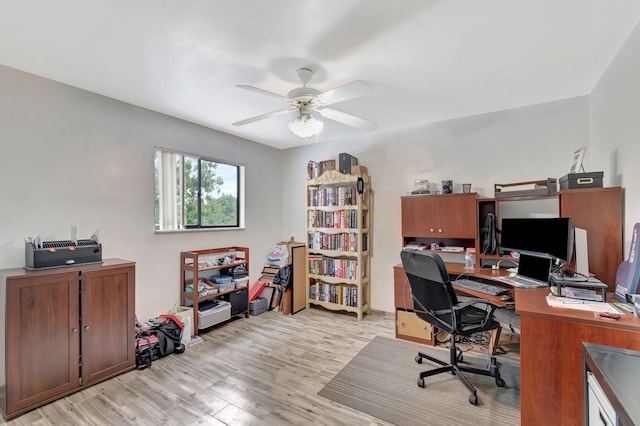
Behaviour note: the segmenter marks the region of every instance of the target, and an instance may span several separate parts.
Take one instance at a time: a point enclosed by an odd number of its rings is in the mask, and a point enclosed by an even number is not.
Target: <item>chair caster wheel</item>
[[[471,394],[469,397],[469,401],[471,405],[477,406],[478,402],[478,399],[476,394]]]
[[[505,381],[501,378],[496,378],[496,385],[499,387],[505,387]]]
[[[415,362],[419,364],[423,363],[422,362],[422,357],[418,355],[418,356],[415,357]]]
[[[463,361],[463,354],[461,353],[460,352],[457,356],[457,362],[462,363]]]
[[[425,387],[425,383],[423,378],[419,378],[417,382],[417,384],[420,388],[424,388]]]

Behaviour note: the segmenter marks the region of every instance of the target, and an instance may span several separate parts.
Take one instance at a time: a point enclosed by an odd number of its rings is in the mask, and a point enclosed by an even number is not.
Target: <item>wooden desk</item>
[[[436,344],[435,334],[436,330],[424,321],[417,318],[413,312],[413,303],[407,279],[402,264],[394,265],[394,297],[396,312],[396,338],[432,345]],[[463,273],[470,276],[489,279],[493,276],[508,275],[506,271],[486,269],[470,271],[455,263],[446,263],[447,272],[454,277]],[[508,302],[501,300],[501,296],[493,296],[453,285],[454,289],[464,294],[486,300],[503,307],[514,304],[514,302]],[[489,355],[495,355],[502,329],[498,328],[492,332],[488,350]],[[490,284],[508,286],[495,281]]]
[[[521,422],[522,426],[547,424],[568,425],[584,425],[584,403],[582,342],[586,342],[633,350],[640,350],[640,320],[632,314],[624,314],[622,319],[616,321],[597,318],[590,312],[569,309],[548,307],[545,298],[549,291],[547,287],[536,289],[515,289],[516,311],[520,316],[521,335],[520,340],[521,379],[520,388],[521,410]],[[609,293],[608,300],[613,300]]]
[[[458,264],[452,263],[447,263],[445,266],[450,276],[454,277],[463,274],[467,277],[475,278],[479,278],[485,281],[489,284],[509,289],[509,295],[514,296],[512,287],[499,281],[491,280],[492,277],[501,276],[507,276],[509,273],[505,270],[479,269],[472,271],[465,269]],[[453,288],[462,293],[489,301],[499,306],[504,307],[515,304],[514,302],[501,300],[501,296],[494,296],[484,293],[456,286],[452,281]]]

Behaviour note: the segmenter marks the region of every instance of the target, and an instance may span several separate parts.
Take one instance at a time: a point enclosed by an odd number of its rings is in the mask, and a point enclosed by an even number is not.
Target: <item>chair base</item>
[[[477,392],[475,388],[462,372],[465,372],[487,376],[495,378],[495,382],[498,387],[504,387],[506,382],[500,377],[499,368],[495,357],[490,357],[490,364],[488,370],[458,365],[458,361],[462,361],[462,356],[457,354],[457,348],[454,343],[454,338],[452,335],[452,344],[450,348],[450,362],[448,363],[423,353],[419,352],[415,359],[417,363],[422,364],[422,359],[426,359],[434,363],[441,365],[441,367],[419,373],[418,386],[424,388],[425,386],[424,378],[447,372],[456,375],[470,391],[469,402],[473,405],[477,405],[478,400],[477,396]]]

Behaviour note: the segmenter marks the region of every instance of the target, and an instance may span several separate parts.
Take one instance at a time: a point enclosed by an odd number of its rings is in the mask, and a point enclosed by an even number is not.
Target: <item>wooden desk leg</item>
[[[491,331],[491,336],[488,349],[488,353],[490,356],[496,354],[499,342],[499,340],[501,333],[502,327],[499,327]]]

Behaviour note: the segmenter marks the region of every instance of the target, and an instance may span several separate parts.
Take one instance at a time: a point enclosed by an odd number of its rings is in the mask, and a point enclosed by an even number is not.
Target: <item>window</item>
[[[155,231],[171,231],[193,229],[238,228],[243,227],[243,203],[244,167],[193,155],[156,148],[154,161],[155,179]]]

